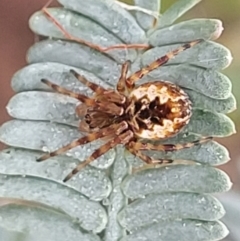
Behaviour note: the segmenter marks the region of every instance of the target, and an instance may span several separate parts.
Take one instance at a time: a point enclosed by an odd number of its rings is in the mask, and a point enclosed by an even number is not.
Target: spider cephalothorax
[[[105,139],[106,143],[92,153],[92,155],[74,169],[63,181],[67,181],[82,168],[94,160],[119,144],[124,145],[128,151],[137,156],[147,163],[169,163],[173,160],[160,159],[156,160],[151,157],[144,154],[140,150],[154,150],[171,151],[193,146],[210,138],[206,138],[190,143],[174,145],[167,144],[161,145],[156,145],[151,143],[141,142],[141,139],[156,140],[167,138],[176,134],[189,122],[191,115],[191,103],[186,93],[177,86],[169,82],[161,81],[155,81],[135,86],[135,82],[150,72],[166,63],[172,58],[181,52],[197,44],[202,40],[197,40],[186,44],[174,50],[133,74],[127,77],[129,61],[122,65],[121,75],[117,84],[116,90],[110,89],[106,89],[87,80],[72,69],[71,72],[77,79],[90,88],[95,94],[91,97],[69,91],[44,79],[42,81],[53,89],[60,93],[70,96],[77,99],[82,102],[76,109],[76,113],[83,119],[80,123],[80,129],[88,133],[85,136],[53,152],[40,157],[37,161],[42,161],[51,157],[62,153],[79,145],[85,144],[98,139]]]

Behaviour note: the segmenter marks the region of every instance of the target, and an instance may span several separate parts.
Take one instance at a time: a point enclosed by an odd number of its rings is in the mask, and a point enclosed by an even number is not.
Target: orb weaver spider
[[[176,135],[189,121],[192,113],[191,102],[185,92],[179,87],[169,82],[161,81],[148,82],[136,87],[134,83],[153,70],[165,64],[176,55],[185,50],[192,47],[203,40],[197,40],[185,44],[161,57],[128,77],[129,61],[122,65],[121,75],[118,81],[116,89],[106,89],[96,84],[91,82],[73,70],[69,70],[76,78],[92,90],[95,94],[91,97],[70,91],[53,83],[46,79],[42,79],[43,82],[54,90],[60,93],[77,99],[83,103],[76,107],[76,114],[84,117],[80,124],[81,129],[84,129],[88,134],[55,151],[42,156],[36,161],[43,161],[49,158],[63,153],[77,146],[86,144],[98,139],[108,139],[106,143],[93,152],[91,156],[77,166],[67,175],[63,181],[67,181],[84,167],[119,144],[124,145],[128,151],[148,164],[160,164],[173,162],[173,160],[165,159],[155,159],[143,153],[142,150],[149,150],[172,151],[188,148],[206,141],[212,137],[206,137],[190,143],[173,145],[171,144],[164,144],[158,145],[150,143],[142,143],[140,139],[156,140],[163,139]]]
[[[55,84],[46,79],[42,79],[41,81],[57,92],[77,99],[83,103],[76,107],[76,112],[78,116],[83,118],[80,122],[80,129],[87,133],[86,136],[80,138],[55,151],[44,155],[37,159],[38,163],[49,158],[63,153],[75,147],[100,139],[108,140],[104,144],[97,149],[84,161],[75,167],[63,180],[65,182],[87,165],[119,144],[124,145],[128,151],[148,164],[160,164],[173,162],[173,160],[167,159],[155,159],[141,152],[147,150],[173,151],[194,146],[209,140],[212,137],[204,137],[199,140],[183,144],[161,144],[143,143],[140,139],[151,140],[159,140],[168,138],[173,136],[180,132],[184,126],[188,123],[192,114],[191,102],[185,92],[179,87],[172,83],[164,81],[157,81],[145,83],[135,87],[135,83],[150,72],[165,64],[177,55],[203,41],[204,40],[197,40],[187,43],[159,58],[153,62],[127,77],[130,62],[128,61],[122,65],[121,74],[117,84],[116,89],[106,89],[88,80],[83,76],[79,75],[75,70],[69,70],[77,79],[93,91],[94,95],[90,97],[77,93],[75,93]],[[77,39],[69,34],[54,17],[47,11],[47,4],[42,10],[46,17],[50,19],[63,34],[68,39],[82,44],[101,52],[106,52],[112,49],[129,48],[147,49],[149,46],[145,44],[128,44],[116,45],[106,48],[101,47],[81,39]]]

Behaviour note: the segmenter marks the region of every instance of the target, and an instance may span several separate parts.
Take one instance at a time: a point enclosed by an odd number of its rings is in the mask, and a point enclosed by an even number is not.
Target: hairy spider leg
[[[122,107],[120,107],[113,103],[103,102],[98,102],[94,99],[88,97],[84,95],[70,91],[53,83],[48,80],[44,79],[41,80],[41,81],[59,93],[75,98],[79,100],[89,107],[94,107],[95,110],[103,111],[110,114],[119,115],[119,116],[123,114],[124,111]]]
[[[193,141],[188,143],[180,144],[175,144],[177,145],[171,144],[154,144],[150,143],[132,142],[131,141],[130,146],[137,150],[149,150],[166,151],[175,151],[179,150],[193,147],[209,141],[213,139],[212,137],[204,137],[199,140]]]
[[[151,157],[146,155],[140,151],[134,148],[135,147],[130,145],[132,144],[130,144],[126,146],[127,150],[135,156],[139,157],[142,160],[146,163],[149,164],[168,164],[173,162],[175,160],[169,159],[155,159]]]
[[[137,81],[146,75],[150,72],[165,64],[171,59],[173,58],[180,53],[190,48],[203,41],[204,40],[200,39],[185,44],[178,48],[174,50],[169,52],[165,55],[152,62],[150,65],[144,67],[133,74],[126,79],[126,84],[127,86],[130,90],[134,88],[134,85],[136,81]]]
[[[101,156],[107,152],[111,149],[115,147],[119,144],[123,144],[124,145],[130,141],[133,137],[134,136],[132,131],[129,130],[117,136],[115,135],[114,139],[101,146],[101,147],[94,151],[91,156],[87,158],[84,162],[80,163],[77,167],[72,170],[72,172],[67,175],[63,181],[64,182],[68,181],[71,178],[83,168],[88,165],[96,159]]]
[[[76,72],[76,71],[72,69],[71,68],[70,73],[74,75],[76,79],[77,79],[82,83],[93,91],[97,94],[99,94],[105,91],[106,91],[106,89],[88,80],[83,76]]]
[[[42,11],[49,20],[61,31],[65,38],[79,43],[87,46],[100,52],[106,52],[113,49],[148,49],[150,46],[147,44],[119,44],[113,45],[109,47],[102,47],[98,45],[91,43],[80,38],[77,38],[73,36],[69,33],[64,28],[60,23],[60,22],[55,19],[48,10],[46,4],[42,9]]]
[[[41,83],[42,82],[47,85],[51,88],[57,92],[71,97],[79,100],[89,106],[95,105],[94,100],[84,95],[77,93],[73,92],[62,87],[58,85],[53,83],[50,81],[46,79],[41,79]]]
[[[121,75],[118,81],[117,86],[117,91],[122,94],[127,94],[126,91],[126,81],[128,70],[130,65],[130,61],[126,61],[126,62],[122,64]]]
[[[81,82],[86,86],[88,87],[96,93],[96,95],[94,96],[96,100],[102,101],[107,100],[108,102],[112,102],[120,104],[122,104],[125,102],[126,98],[125,96],[121,95],[115,91],[106,89],[88,80],[83,76],[77,73],[75,70],[71,69],[70,72],[72,74]]]
[[[122,133],[128,126],[126,122],[120,122],[122,123],[114,124],[113,125],[102,129],[97,132],[91,133],[77,140],[75,140],[67,145],[55,151],[44,155],[37,159],[38,163],[39,162],[49,159],[48,158],[56,156],[66,152],[69,150],[81,145],[83,145],[96,140],[113,134],[118,135]]]

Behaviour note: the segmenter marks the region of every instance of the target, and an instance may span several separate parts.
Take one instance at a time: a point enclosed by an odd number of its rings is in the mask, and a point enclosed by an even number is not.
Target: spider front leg
[[[124,103],[126,98],[118,93],[114,91],[106,89],[88,80],[83,76],[77,73],[75,70],[71,69],[70,72],[71,73],[82,83],[86,86],[90,88],[96,94],[95,99],[101,101],[107,100],[109,102],[113,102],[115,103],[122,104]]]
[[[94,98],[90,98],[82,94],[76,93],[66,89],[53,83],[48,80],[44,79],[41,80],[41,81],[59,93],[66,95],[79,100],[85,104],[86,106],[95,108],[95,110],[103,111],[110,114],[114,114],[120,116],[124,112],[123,108],[118,106],[114,103],[113,103],[106,101],[105,102],[103,101],[97,102],[98,98],[92,99]],[[117,93],[115,94],[116,96],[114,97],[119,96]],[[114,92],[113,94],[112,98],[114,96]],[[108,96],[107,94],[106,97]]]
[[[137,81],[146,75],[150,72],[165,64],[171,59],[173,58],[180,53],[190,48],[203,41],[203,40],[199,39],[201,40],[196,40],[189,43],[187,43],[176,49],[167,53],[167,54],[159,58],[153,62],[149,65],[144,67],[138,71],[136,72],[126,79],[126,85],[127,85],[129,89],[133,89],[134,87],[135,82]]]
[[[70,72],[72,74],[82,83],[93,91],[97,94],[104,93],[102,92],[106,91],[106,89],[88,80],[83,76],[77,73],[75,70],[71,69]]]
[[[84,162],[80,163],[77,167],[72,170],[72,172],[67,175],[63,181],[64,182],[68,181],[71,178],[83,168],[92,162],[96,159],[104,154],[111,149],[116,147],[118,144],[122,144],[124,145],[130,141],[133,137],[133,135],[132,131],[128,130],[128,131],[117,136],[116,134],[114,138],[114,139],[101,146],[101,147],[93,152],[91,156],[87,158]]]
[[[55,84],[50,81],[46,79],[41,79],[41,83],[42,82],[47,85],[51,88],[57,92],[71,97],[79,100],[84,103],[88,106],[90,106],[95,105],[95,101],[92,99],[84,95],[77,93],[73,92],[62,87],[56,84]]]
[[[127,61],[122,65],[121,74],[121,75],[118,81],[117,86],[117,91],[122,94],[127,94],[126,80],[128,71],[129,70],[130,62],[131,61]]]
[[[50,0],[42,9],[42,11],[47,18],[58,28],[66,39],[71,40],[89,47],[96,50],[100,52],[106,52],[113,49],[145,49],[149,48],[149,45],[147,44],[117,44],[109,47],[105,47],[105,48],[87,41],[83,39],[75,37],[69,33],[67,31],[60,23],[59,21],[52,16],[47,7],[49,6],[52,1],[53,0]]]

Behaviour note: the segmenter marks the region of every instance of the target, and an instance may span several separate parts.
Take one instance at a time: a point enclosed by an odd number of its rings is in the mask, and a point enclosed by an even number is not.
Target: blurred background
[[[34,36],[28,28],[28,20],[32,13],[40,9],[46,4],[47,0],[17,0],[13,1],[5,0],[0,0],[0,48],[1,52],[0,91],[0,125],[9,119],[10,119],[5,109],[6,104],[13,94],[14,94],[10,87],[10,82],[11,78],[15,72],[26,65],[25,57],[27,49],[34,43]],[[183,16],[181,20],[183,20],[194,18],[216,18],[223,21],[224,31],[222,35],[217,41],[231,50],[233,57],[232,65],[223,71],[232,81],[233,87],[233,91],[239,103],[240,99],[240,46],[239,42],[240,38],[240,1],[236,0],[210,0],[212,1],[204,0]],[[228,173],[234,183],[233,190],[240,193],[240,135],[239,133],[227,138],[219,139],[219,142],[225,145],[229,149],[231,157],[231,161],[221,167],[223,169]],[[236,129],[240,130],[240,111],[238,110],[229,115],[234,121],[236,125]],[[162,0],[162,12],[173,3],[177,0]],[[50,6],[57,6],[57,2],[53,2]],[[132,3],[126,0],[123,2]],[[5,147],[0,144],[0,148]],[[240,198],[239,201],[239,207],[240,209]],[[240,228],[240,223],[238,225]]]

